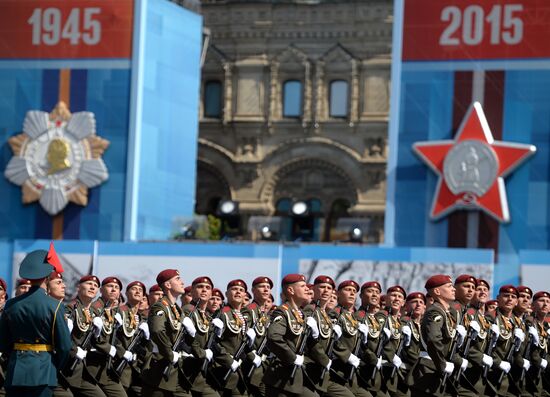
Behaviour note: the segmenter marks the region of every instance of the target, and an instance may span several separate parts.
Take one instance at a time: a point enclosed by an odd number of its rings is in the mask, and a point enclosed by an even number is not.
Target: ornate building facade
[[[288,211],[293,202],[304,201],[309,205],[311,240],[326,241],[337,238],[337,229],[343,218],[354,219],[366,226],[363,241],[378,242],[383,240],[390,79],[392,16],[392,0],[364,0],[224,1],[202,0],[202,11],[205,27],[211,31],[202,74],[196,204],[197,214],[215,213],[220,201],[231,200],[239,203],[240,227],[246,232],[252,216],[281,216],[288,230],[279,232],[291,239],[295,229]]]

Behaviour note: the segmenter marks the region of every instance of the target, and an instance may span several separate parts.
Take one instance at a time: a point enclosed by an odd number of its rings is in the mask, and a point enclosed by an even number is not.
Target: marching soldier
[[[6,301],[7,299],[7,284],[5,280],[1,278],[0,279],[0,316],[2,312]]]
[[[246,385],[243,374],[240,368],[243,360],[246,356],[245,352],[239,356],[236,356],[246,343],[251,346],[255,338],[255,333],[254,329],[248,327],[251,325],[241,312],[245,293],[247,289],[246,283],[242,279],[237,279],[229,282],[227,286],[226,297],[227,295],[227,305],[223,307],[222,311],[221,320],[223,323],[223,332],[219,339],[220,352],[215,356],[212,368],[212,380],[221,396],[241,396],[246,395]]]
[[[192,290],[192,286],[188,286],[186,287],[185,288],[184,293],[181,297],[181,305],[182,307],[192,302],[192,296],[191,292]]]
[[[208,302],[207,306],[207,310],[211,315],[215,313],[223,306],[224,302],[224,298],[223,293],[220,289],[216,288],[213,288],[211,297]]]
[[[335,382],[350,389],[355,396],[370,396],[370,393],[358,384],[356,372],[361,362],[359,355],[362,347],[367,342],[369,329],[366,323],[358,321],[354,315],[354,307],[359,286],[354,280],[345,280],[338,285],[338,299],[339,305],[335,310],[337,317],[337,324],[342,328],[342,335],[335,344],[334,351],[335,358],[332,365],[331,379]]]
[[[335,397],[352,397],[353,393],[346,387],[340,384],[336,383],[330,379],[330,372],[332,364],[334,345],[342,333],[340,325],[334,324],[327,310],[327,305],[332,296],[332,291],[336,289],[335,281],[328,276],[321,275],[315,278],[313,286],[314,294],[313,299],[319,302],[319,306],[310,305],[305,308],[304,313],[312,315],[318,326],[319,330],[319,336],[318,341],[309,351],[308,357],[306,357],[306,370],[308,374],[309,381],[313,382],[316,390],[321,395]]]
[[[15,297],[17,297],[28,292],[31,287],[31,281],[25,278],[21,278],[16,281],[16,284]]]
[[[2,386],[4,385],[6,366],[7,362],[4,355],[0,351],[0,397],[5,395],[4,387]],[[4,279],[0,278],[0,317],[1,317],[7,297],[7,284]]]
[[[269,363],[264,375],[263,381],[266,386],[266,396],[271,397],[283,396],[288,397],[299,396],[310,397],[318,395],[305,386],[304,353],[298,350],[303,338],[307,335],[305,331],[308,326],[304,314],[300,309],[309,299],[309,293],[303,274],[289,274],[282,279],[282,291],[286,299],[285,303],[279,306],[273,311],[271,324],[268,329],[268,349],[273,354],[273,358]]]
[[[472,301],[473,306],[477,308],[478,312],[483,315],[485,314],[486,310],[486,303],[488,302],[489,298],[490,284],[486,280],[482,279],[476,279],[476,291],[474,297]]]
[[[64,308],[62,302],[47,296],[46,292],[47,276],[54,270],[63,272],[52,245],[50,252],[43,250],[37,250],[28,254],[21,263],[19,273],[21,277],[31,280],[31,287],[27,293],[6,302],[3,313],[0,318],[0,351],[8,357],[8,364],[5,383],[6,395],[19,397],[30,396],[50,396],[57,385],[57,372],[64,364],[68,357],[71,346],[70,334],[66,323],[63,319]]]
[[[162,298],[164,294],[161,288],[158,284],[154,284],[154,285],[150,287],[149,292],[148,298],[149,300],[149,305],[151,306]]]
[[[271,295],[271,290],[273,286],[272,279],[262,276],[254,279],[252,285],[253,301],[243,309],[243,315],[251,320],[256,334],[256,338],[253,345],[254,361],[248,363],[243,372],[246,378],[251,371],[251,377],[247,379],[249,392],[254,397],[265,397],[265,386],[262,381],[263,376],[267,365],[266,360],[267,356],[266,341],[263,340],[267,337],[267,328],[269,325],[269,309],[266,307]],[[261,351],[258,350],[264,345]]]
[[[434,299],[434,303],[427,309],[421,324],[422,342],[426,349],[421,352],[419,361],[413,370],[413,377],[415,381],[411,388],[413,396],[438,396],[449,395],[445,380],[453,374],[455,367],[465,369],[468,362],[457,355],[451,358],[450,355],[452,344],[456,342],[457,326],[461,315],[451,306],[455,299],[455,288],[451,278],[446,275],[436,275],[429,278],[425,285],[426,290]]]
[[[401,370],[406,384],[410,387],[415,381],[412,375],[412,369],[419,359],[422,348],[421,339],[421,322],[426,310],[426,298],[424,294],[420,292],[412,292],[407,296],[405,305],[408,318],[404,319],[405,324],[402,328],[402,333],[406,340],[403,349],[401,357],[403,365]]]
[[[179,346],[175,346],[179,333],[183,332],[182,327],[193,336],[196,331],[191,320],[187,317],[182,318],[182,310],[177,304],[177,300],[184,291],[184,285],[178,270],[172,269],[166,269],[158,274],[156,280],[165,296],[151,306],[148,319],[148,324],[153,344],[153,352],[149,365],[146,365],[142,373],[142,379],[144,383],[142,389],[142,395],[153,397],[178,396],[190,397],[190,392],[181,386],[188,384],[187,380],[180,378],[181,371],[179,371],[181,354],[178,350]]]
[[[67,310],[65,316],[70,329],[72,329],[71,335],[73,347],[69,361],[61,373],[61,384],[67,384],[75,396],[100,397],[106,396],[99,387],[96,380],[91,374],[86,364],[85,359],[92,345],[84,346],[83,343],[87,340],[92,341],[92,334],[96,337],[98,337],[103,326],[102,320],[94,315],[99,314],[92,308],[92,303],[99,289],[99,279],[93,275],[88,275],[80,278],[77,290],[77,296],[72,302],[67,305]]]
[[[358,374],[358,380],[359,384],[375,397],[386,397],[387,393],[382,390],[382,377],[381,373],[382,363],[382,354],[378,357],[376,353],[379,344],[384,343],[386,339],[390,336],[389,330],[384,326],[386,321],[386,314],[379,312],[381,291],[381,285],[376,281],[368,281],[363,284],[360,291],[361,305],[356,314],[357,320],[368,325],[368,336],[366,348],[362,351],[361,359],[363,364],[359,367]],[[388,334],[383,335],[384,331]]]
[[[121,384],[129,397],[134,397],[141,396],[142,392],[142,379],[141,374],[143,363],[146,362],[152,347],[149,341],[150,337],[150,331],[147,323],[148,311],[141,311],[141,303],[146,290],[145,285],[139,281],[133,281],[127,285],[126,290],[127,302],[119,307],[119,313],[122,318],[122,322],[117,331],[117,350],[121,350],[119,353],[120,358],[116,360],[117,366],[124,360],[126,363],[122,372],[116,372]],[[131,343],[137,338],[141,342],[136,348],[129,350]]]
[[[213,284],[210,278],[206,276],[202,276],[193,280],[191,292],[192,298],[192,302],[196,302],[196,306],[192,303],[188,304],[183,307],[184,314],[192,320],[197,332],[193,338],[190,334],[186,334],[186,342],[190,348],[190,355],[184,359],[183,370],[185,375],[191,384],[191,391],[193,396],[208,397],[219,397],[219,394],[207,382],[202,370],[205,361],[207,361],[206,368],[208,371],[208,367],[213,358],[213,350],[207,346],[208,339],[212,337],[212,333],[216,330],[216,324],[223,326],[223,324],[219,324],[220,320],[213,321],[207,312],[206,307],[212,293]]]
[[[533,297],[533,313],[534,321],[533,326],[537,329],[539,337],[539,342],[533,348],[531,357],[533,358],[529,372],[525,378],[527,383],[526,388],[529,394],[539,396],[548,395],[547,388],[543,383],[542,379],[548,366],[547,353],[548,355],[548,324],[544,321],[550,310],[550,293],[543,291],[538,291]]]

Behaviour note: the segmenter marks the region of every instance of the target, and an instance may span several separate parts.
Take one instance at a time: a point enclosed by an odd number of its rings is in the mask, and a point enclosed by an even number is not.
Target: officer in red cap
[[[286,299],[285,303],[279,306],[273,311],[271,324],[268,329],[268,347],[274,356],[266,369],[263,380],[267,388],[267,396],[290,396],[299,395],[308,397],[317,396],[312,390],[307,387],[303,369],[304,363],[304,352],[299,350],[299,344],[306,327],[314,327],[312,321],[308,323],[304,314],[300,308],[309,300],[308,291],[305,277],[300,274],[287,274],[282,281],[282,292]]]
[[[412,376],[415,381],[411,388],[412,394],[424,396],[431,395],[444,395],[444,391],[451,392],[453,388],[450,382],[443,383],[447,379],[451,379],[455,368],[466,369],[468,362],[456,354],[452,358],[448,355],[452,344],[456,342],[456,325],[459,324],[460,315],[452,305],[455,300],[455,289],[452,278],[447,275],[434,275],[428,279],[425,285],[426,290],[434,299],[434,304],[427,309],[421,324],[422,339],[426,345],[426,350],[420,353],[420,360],[413,370]]]
[[[117,361],[117,365],[122,361],[126,362],[122,371],[117,373],[127,395],[132,396],[140,396],[142,393],[142,367],[149,357],[152,350],[152,344],[150,341],[150,331],[147,323],[148,311],[141,310],[141,306],[146,290],[146,286],[140,281],[132,281],[126,287],[126,303],[119,306],[119,312],[122,318],[122,323],[118,328],[117,335],[118,349],[120,349],[121,356]],[[135,347],[131,348],[132,341],[133,343],[137,337],[140,342],[140,348]]]
[[[149,299],[149,303],[150,307],[152,305],[161,299],[164,295],[164,294],[161,288],[158,284],[153,284],[149,289],[149,293],[148,295]]]
[[[100,396],[104,395],[91,371],[88,367],[87,356],[91,349],[96,349],[96,342],[103,329],[103,322],[101,313],[92,306],[92,304],[99,290],[100,280],[95,275],[85,275],[80,278],[77,288],[77,297],[67,305],[67,311],[66,316],[69,326],[72,330],[71,336],[74,348],[71,353],[71,358],[63,370],[62,373],[64,381],[75,395]],[[84,345],[85,340],[89,338],[90,332],[97,338],[91,338],[92,342],[88,345]]]
[[[210,315],[212,315],[217,312],[217,310],[221,308],[224,304],[224,297],[223,293],[220,289],[216,288],[213,288],[211,298],[210,298],[207,306],[207,310]]]
[[[367,344],[369,328],[366,323],[358,321],[354,315],[356,298],[360,288],[358,283],[353,280],[345,280],[339,284],[337,290],[339,306],[335,308],[334,312],[337,319],[337,324],[342,328],[342,334],[335,346],[335,358],[332,364],[333,371],[331,376],[333,381],[343,386],[347,386],[354,395],[363,396],[368,396],[369,394],[357,381],[357,369],[361,361],[357,354],[361,350],[357,347]]]
[[[184,293],[184,284],[177,269],[165,269],[158,274],[156,280],[164,294],[162,298],[151,306],[149,312],[148,323],[152,341],[156,346],[153,351],[149,366],[143,369],[143,382],[142,395],[155,396],[177,395],[181,396],[190,394],[189,385],[180,370],[180,359],[182,355],[177,346],[174,346],[180,332],[188,332],[194,336],[192,322],[188,317],[184,317],[182,310],[177,303],[178,298]],[[167,374],[163,375],[166,369]]]
[[[0,319],[0,352],[7,357],[8,362],[6,371],[5,386],[7,396],[51,396],[58,382],[57,373],[67,359],[71,348],[71,342],[68,328],[66,323],[63,319],[63,312],[64,308],[62,302],[48,296],[46,292],[47,284],[47,278],[53,270],[58,270],[50,259],[50,252],[43,250],[36,250],[26,255],[21,263],[19,271],[19,276],[31,281],[31,287],[28,292],[18,297],[7,301]]]
[[[547,370],[548,366],[548,357],[549,335],[548,324],[546,318],[550,312],[550,293],[546,291],[539,291],[533,295],[533,325],[538,331],[540,340],[538,344],[531,345],[533,362],[528,374],[525,378],[527,383],[526,387],[531,396],[542,396],[545,390],[548,390],[550,375]]]
[[[253,280],[252,285],[253,301],[242,310],[244,316],[251,319],[251,323],[254,324],[254,329],[256,336],[252,349],[254,353],[253,361],[248,360],[243,367],[246,377],[250,374],[250,378],[247,379],[249,392],[253,397],[264,397],[266,393],[265,385],[262,380],[267,365],[266,360],[268,353],[266,347],[267,328],[269,325],[269,311],[267,308],[267,302],[270,298],[273,285],[272,280],[266,276],[260,276]]]

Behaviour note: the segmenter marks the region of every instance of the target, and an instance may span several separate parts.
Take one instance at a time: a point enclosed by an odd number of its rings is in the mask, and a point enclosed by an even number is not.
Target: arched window
[[[210,118],[221,118],[222,112],[222,82],[215,80],[205,82],[204,91],[204,116]]]
[[[284,82],[283,89],[283,117],[300,117],[302,114],[302,83],[297,80],[289,80]]]
[[[348,116],[348,82],[344,80],[335,80],[330,83],[330,117],[337,118],[344,118]]]

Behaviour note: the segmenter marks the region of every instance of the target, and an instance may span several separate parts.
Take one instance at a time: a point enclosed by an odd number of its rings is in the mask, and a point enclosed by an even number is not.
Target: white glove
[[[401,329],[401,331],[405,338],[404,341],[405,346],[409,347],[411,340],[412,335],[412,331],[411,329],[408,325],[404,325]]]
[[[457,324],[456,332],[458,333],[458,337],[457,341],[458,347],[462,346],[463,343],[467,332],[464,326],[460,324],[458,326]]]
[[[172,351],[173,355],[172,364],[175,364],[179,361],[180,355],[181,357],[180,353],[176,352],[177,351]]]
[[[134,353],[133,355],[133,353],[129,351],[125,351],[123,355],[123,358],[128,362],[134,361],[133,360]]]
[[[111,345],[110,348],[109,352],[109,356],[113,357],[114,358],[116,354],[116,350],[115,346]]]
[[[234,359],[231,365],[231,369],[233,373],[234,372],[237,371],[237,370],[240,366],[242,361],[240,360],[236,361]]]
[[[336,324],[334,324],[332,330],[333,328],[334,335],[335,333],[335,338],[333,339],[338,340],[342,335],[342,329],[340,325]]]
[[[365,344],[366,344],[368,340],[369,328],[367,324],[363,323],[362,323],[358,325],[358,330],[362,335],[362,343]]]
[[[327,371],[331,371],[330,370],[332,364],[332,360],[329,359],[329,361],[325,368],[326,368]]]
[[[213,357],[213,353],[211,349],[206,349],[205,352],[205,357],[209,362],[211,361]]]
[[[514,327],[514,337],[518,339],[523,343],[523,342],[525,338],[525,334],[521,329],[516,327],[515,329]]]
[[[360,363],[360,359],[355,355],[354,354],[350,354],[350,355],[347,362],[352,365],[352,366],[356,368],[358,367]]]
[[[402,364],[402,361],[398,355],[394,355],[393,360],[392,358],[392,363],[396,368],[400,368]]]
[[[470,328],[478,334],[480,333],[481,328],[478,322],[476,321],[471,321],[470,324]]]
[[[148,323],[144,322],[143,322],[139,325],[138,329],[142,331],[144,335],[146,340],[149,340],[150,338],[150,333]]]
[[[532,326],[530,326],[528,330],[528,331],[532,338],[532,341],[537,345],[538,345],[540,341],[538,332],[536,328]]]
[[[246,335],[248,339],[249,343],[249,345],[252,345],[254,342],[256,335],[256,333],[253,328],[249,328],[246,332]]]
[[[386,329],[384,326],[383,331],[387,340],[388,339],[391,337],[391,332],[387,327]]]
[[[221,337],[223,333],[224,327],[223,321],[220,319],[218,318],[216,318],[212,320],[212,324],[214,327],[215,328],[214,331],[216,335],[216,336]]]
[[[462,371],[465,371],[468,366],[468,362],[469,363],[467,359],[463,358],[461,364],[460,368],[461,368]]]
[[[70,319],[67,319],[67,324],[69,331],[69,333],[71,333],[74,327],[74,323],[72,319],[68,318]]]
[[[77,347],[76,357],[80,360],[84,360],[87,354],[87,350],[83,350],[81,347]]]
[[[500,335],[500,330],[498,325],[496,324],[492,324],[490,328],[493,333],[499,337]]]
[[[446,373],[449,375],[451,375],[453,373],[454,369],[454,364],[450,362],[446,362],[445,368],[444,371]]]
[[[313,317],[308,317],[306,321],[306,323],[311,330],[311,335],[314,339],[318,339],[319,335],[319,330],[318,325],[316,321]]]
[[[119,314],[121,313],[116,313],[114,317],[116,321],[118,324],[118,326],[122,326],[123,324],[123,320],[121,315]]]
[[[376,364],[376,368],[379,370],[381,369],[382,365],[382,357],[379,357]]]
[[[509,372],[511,368],[511,364],[509,362],[505,361],[501,361],[499,365],[499,368],[507,374]]]
[[[296,357],[294,361],[294,365],[300,366],[301,367],[303,365],[304,361],[304,356],[302,355],[296,355]]]
[[[189,336],[194,337],[195,337],[196,333],[196,329],[194,325],[192,320],[188,317],[185,317],[182,322],[183,325],[185,329]]]
[[[494,361],[492,357],[488,355],[484,354],[482,360],[484,365],[490,368],[493,366],[493,361]]]
[[[529,360],[525,359],[523,359],[523,369],[524,367],[525,371],[528,371],[529,369],[531,364]]]
[[[103,321],[101,317],[94,317],[92,322],[93,326],[93,332],[96,338],[100,336],[103,326]]]
[[[546,369],[547,365],[548,365],[548,361],[546,359],[542,359],[540,365],[540,366],[543,370]]]
[[[254,352],[254,356],[253,363],[255,367],[256,368],[257,368],[261,365],[262,361],[262,358],[255,353]]]

